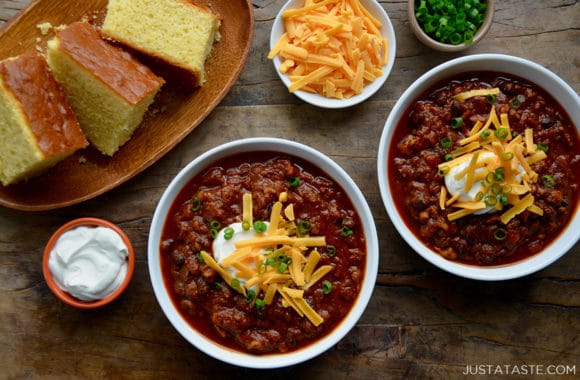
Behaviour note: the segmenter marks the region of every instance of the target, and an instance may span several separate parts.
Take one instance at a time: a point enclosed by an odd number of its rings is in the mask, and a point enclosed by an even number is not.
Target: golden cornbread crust
[[[186,0],[109,0],[107,8],[107,13],[102,28],[103,35],[155,60],[163,62],[174,67],[179,71],[189,72],[193,86],[202,85],[205,81],[205,62],[212,49],[214,42],[220,39],[219,30],[221,23],[221,17],[205,6]]]
[[[49,41],[47,60],[57,81],[63,86],[68,100],[78,119],[82,129],[93,146],[104,154],[111,156],[130,139],[133,133],[142,122],[144,115],[159,90],[164,83],[163,79],[153,74],[150,69],[136,60],[133,56],[119,48],[111,45],[102,39],[98,31],[88,23],[76,22],[57,33],[56,37]]]
[[[35,175],[71,154],[78,149],[86,147],[88,143],[80,128],[76,117],[66,100],[62,89],[51,74],[44,58],[36,52],[29,52],[16,57],[5,59],[0,64],[0,180],[5,185],[17,182]]]
[[[151,94],[157,91],[163,85],[164,80],[156,75],[146,66],[139,62],[127,52],[104,41],[97,30],[89,24],[84,22],[75,22],[57,33],[58,47],[61,52],[67,55],[95,77],[128,102],[135,105]]]

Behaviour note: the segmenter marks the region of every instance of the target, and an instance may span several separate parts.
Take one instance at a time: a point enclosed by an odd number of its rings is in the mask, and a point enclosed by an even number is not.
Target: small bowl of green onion
[[[411,29],[421,42],[432,49],[445,52],[456,52],[468,49],[476,44],[487,34],[493,21],[494,5],[493,0],[410,0],[407,7]]]

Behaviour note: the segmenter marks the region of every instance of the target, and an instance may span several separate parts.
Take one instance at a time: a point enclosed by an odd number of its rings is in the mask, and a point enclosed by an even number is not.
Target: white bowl
[[[318,107],[331,109],[346,108],[361,103],[373,95],[382,87],[389,75],[394,64],[396,52],[396,39],[393,26],[387,14],[380,4],[374,0],[360,0],[362,5],[382,24],[381,31],[383,36],[388,42],[388,63],[382,67],[383,75],[365,86],[360,94],[351,97],[347,99],[338,99],[328,98],[321,95],[304,91],[300,91],[293,92],[297,97],[310,104]],[[284,33],[284,25],[282,19],[282,13],[286,10],[300,7],[304,4],[304,0],[290,0],[281,8],[274,21],[270,36],[270,50],[275,45],[278,40]],[[291,83],[288,75],[280,73],[279,68],[281,61],[278,55],[272,59],[277,73],[285,85],[289,87]]]
[[[398,122],[414,101],[431,86],[445,79],[463,72],[490,71],[511,74],[527,80],[539,86],[552,95],[566,111],[580,134],[580,100],[578,94],[558,76],[545,68],[531,61],[512,56],[496,54],[481,54],[462,57],[444,63],[427,72],[414,82],[401,96],[388,116],[380,141],[377,166],[379,186],[383,203],[392,222],[402,237],[414,250],[431,263],[451,273],[468,278],[482,280],[507,280],[527,275],[542,269],[549,265],[565,254],[580,238],[580,211],[578,207],[569,224],[556,240],[542,251],[526,259],[502,266],[482,267],[467,265],[447,260],[429,248],[417,238],[400,217],[393,201],[394,195],[391,191],[387,174],[391,163],[388,160],[394,130]]]
[[[151,279],[155,295],[163,311],[171,323],[183,337],[200,350],[215,358],[234,365],[253,368],[272,368],[288,366],[308,360],[328,350],[347,334],[359,319],[366,307],[373,291],[377,274],[379,253],[377,233],[371,212],[362,193],[353,181],[343,169],[328,157],[312,148],[295,142],[273,138],[250,138],[231,142],[214,148],[198,157],[178,173],[161,197],[152,219],[148,245],[148,262]],[[342,186],[359,214],[364,228],[367,246],[366,266],[365,277],[358,297],[353,307],[342,322],[330,334],[303,348],[288,353],[265,355],[253,355],[221,346],[192,328],[176,309],[165,286],[161,271],[160,252],[161,233],[169,210],[175,198],[190,179],[220,159],[238,153],[256,151],[280,152],[299,157],[313,164]]]

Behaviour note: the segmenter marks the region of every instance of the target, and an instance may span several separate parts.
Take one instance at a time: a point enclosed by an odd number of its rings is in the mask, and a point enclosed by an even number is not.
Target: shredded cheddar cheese
[[[317,93],[326,97],[341,99],[351,97],[362,92],[364,86],[383,74],[381,69],[387,62],[388,42],[380,33],[381,23],[369,13],[358,0],[306,0],[303,7],[287,10],[282,14],[285,31],[272,48],[268,56],[269,60],[279,55],[281,62],[278,70],[284,74],[288,74],[291,81],[289,92],[301,90]]]
[[[522,135],[513,136],[507,114],[503,113],[498,116],[493,105],[485,122],[476,121],[466,137],[458,141],[459,147],[451,152],[450,161],[439,164],[438,171],[444,176],[452,175],[454,180],[465,180],[463,191],[467,194],[473,187],[478,193],[472,201],[459,201],[460,193],[453,194],[444,185],[439,196],[439,205],[442,210],[451,207],[458,209],[448,213],[447,218],[451,221],[491,208],[502,212],[500,219],[502,223],[506,224],[521,212],[528,210],[539,215],[543,214],[542,209],[535,204],[530,185],[538,180],[538,174],[533,170],[532,165],[546,158],[546,153],[538,149],[533,140],[533,131],[527,128]],[[501,92],[498,88],[474,89],[455,95],[454,99],[460,101],[476,96],[496,95]]]
[[[295,230],[293,206],[289,204],[284,208],[283,204],[287,199],[287,195],[282,193],[273,205],[267,230],[253,238],[236,241],[234,252],[219,263],[207,252],[200,252],[204,262],[218,273],[230,287],[246,297],[254,294],[253,302],[259,299],[265,305],[270,305],[278,294],[281,298],[283,306],[293,308],[299,315],[308,318],[316,327],[325,321],[309,304],[304,298],[304,292],[322,279],[334,268],[330,265],[318,265],[321,256],[315,247],[326,246],[325,236],[295,236]],[[242,216],[244,221],[253,221],[251,193],[244,193],[242,201]],[[235,270],[235,276],[230,273]]]

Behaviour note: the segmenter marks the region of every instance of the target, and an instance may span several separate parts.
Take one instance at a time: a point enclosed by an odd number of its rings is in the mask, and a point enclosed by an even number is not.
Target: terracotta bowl
[[[49,288],[55,296],[65,303],[71,306],[82,309],[92,309],[101,307],[110,303],[117,299],[125,290],[131,281],[135,265],[135,256],[133,248],[130,241],[124,232],[114,224],[106,220],[95,218],[86,217],[73,220],[60,227],[52,236],[45,247],[43,259],[43,273]],[[113,293],[106,297],[95,301],[83,301],[78,299],[59,287],[55,281],[49,267],[49,259],[52,251],[58,239],[63,233],[82,226],[89,227],[105,227],[114,231],[120,236],[127,247],[128,251],[127,270],[124,280],[121,284]]]
[[[410,27],[417,38],[425,45],[435,50],[446,52],[457,52],[466,50],[474,46],[481,41],[488,32],[493,21],[494,7],[494,0],[486,0],[487,6],[486,12],[484,15],[484,21],[475,34],[473,40],[470,44],[462,43],[457,45],[442,43],[434,39],[424,32],[419,24],[415,15],[415,0],[408,0],[407,9]]]

